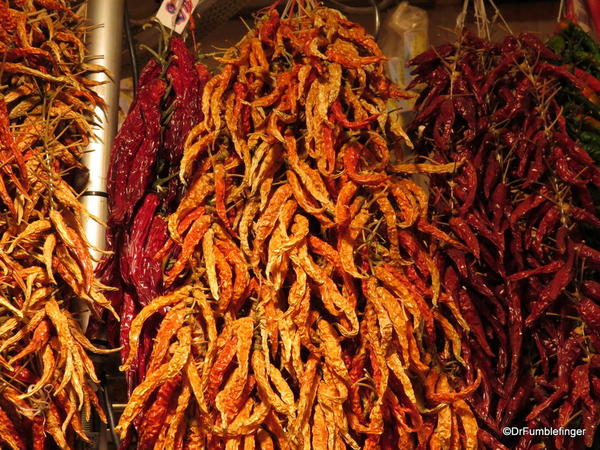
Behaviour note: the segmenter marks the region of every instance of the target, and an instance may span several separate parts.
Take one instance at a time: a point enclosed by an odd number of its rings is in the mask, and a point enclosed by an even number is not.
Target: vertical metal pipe
[[[125,0],[87,0],[87,17],[90,30],[86,38],[87,50],[91,63],[102,65],[107,69],[107,73],[95,73],[89,78],[106,83],[94,88],[107,104],[106,113],[100,108],[96,108],[97,124],[93,127],[94,137],[81,161],[89,169],[89,178],[81,200],[88,212],[106,222],[107,212],[106,180],[112,144],[117,129],[120,73],[121,63],[123,23]],[[105,228],[91,218],[83,217],[83,224],[87,239],[96,248],[103,249],[105,245]],[[80,318],[82,326],[86,330],[90,312],[81,311]],[[92,251],[93,258],[98,259],[102,256],[96,251]]]

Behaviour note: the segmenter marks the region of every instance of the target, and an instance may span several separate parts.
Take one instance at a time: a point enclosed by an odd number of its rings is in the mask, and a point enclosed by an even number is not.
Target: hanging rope
[[[565,6],[565,0],[560,0],[559,6],[558,13],[556,21],[559,22],[560,22],[561,18],[562,18]]]
[[[468,11],[470,0],[464,0],[463,5],[462,11],[461,12],[457,17],[456,26],[456,30],[460,32],[464,29],[464,26],[466,18]]]
[[[475,0],[474,4],[475,16],[476,23],[477,27],[478,35],[485,38],[489,40],[491,36],[490,35],[490,22],[488,18],[484,0]]]
[[[502,15],[499,9],[493,0],[464,0],[461,13],[457,16],[456,29],[459,33],[464,29],[466,20],[471,2],[473,3],[474,16],[478,34],[481,37],[490,40],[491,38],[491,31],[494,24],[499,21],[509,34],[513,34],[512,30]],[[489,18],[486,7],[486,1],[495,13],[491,21]]]

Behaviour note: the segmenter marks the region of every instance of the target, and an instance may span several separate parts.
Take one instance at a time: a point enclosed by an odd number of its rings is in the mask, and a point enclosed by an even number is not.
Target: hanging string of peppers
[[[195,63],[192,55],[180,37],[171,37],[142,71],[138,84],[138,93],[114,142],[107,181],[109,200],[109,215],[107,235],[107,247],[112,252],[97,269],[104,282],[117,289],[108,293],[112,306],[120,315],[120,321],[107,317],[108,334],[112,345],[121,346],[121,355],[123,363],[129,356],[129,343],[128,336],[132,321],[139,311],[164,291],[162,280],[162,265],[154,256],[167,240],[167,226],[164,216],[173,210],[181,198],[182,186],[177,175],[185,138],[193,126],[203,118],[200,106],[203,87],[209,76],[204,66]],[[140,349],[125,376],[129,395],[145,376],[156,327],[148,325],[140,336]],[[121,444],[121,448],[128,448],[133,435],[129,434]]]
[[[129,330],[129,352],[121,370],[133,370],[144,347],[143,331],[151,322],[157,331],[150,350],[145,376],[133,391],[117,428],[123,438],[136,423],[139,448],[388,448],[477,448],[477,423],[466,398],[482,383],[481,374],[458,381],[453,374],[465,364],[460,336],[468,326],[450,292],[440,287],[440,273],[432,252],[437,248],[467,249],[427,220],[428,200],[425,191],[404,175],[421,171],[453,171],[457,165],[401,164],[400,147],[410,144],[394,115],[387,112],[387,101],[407,97],[384,76],[384,58],[372,37],[337,11],[295,0],[280,15],[274,7],[265,12],[241,42],[216,59],[224,66],[204,87],[201,105],[203,117],[187,136],[178,174],[187,189],[166,221],[170,237],[155,256],[164,268],[164,294],[152,300],[134,317]]]
[[[98,381],[89,353],[107,352],[93,346],[83,334],[74,309],[82,299],[92,308],[115,314],[103,292],[104,288],[94,276],[91,258],[81,224],[82,209],[72,185],[75,173],[83,169],[79,159],[89,143],[95,107],[104,105],[102,100],[89,88],[97,84],[84,77],[87,73],[101,71],[101,67],[87,63],[84,45],[85,23],[73,12],[77,2],[55,0],[17,1],[0,1],[0,182],[0,447],[14,450],[56,448],[71,448],[76,438],[90,442],[83,429],[82,418],[90,420],[93,408],[106,423],[94,386]]]
[[[566,85],[572,85],[588,99],[595,95],[580,76],[560,64],[559,58],[536,37],[526,33],[494,43],[465,31],[453,42],[428,51],[411,61],[416,77],[413,86],[423,84],[411,130],[417,153],[440,164],[462,164],[455,176],[432,174],[430,191],[432,222],[468,248],[439,248],[434,256],[440,267],[441,284],[457,302],[471,332],[460,330],[466,369],[462,373],[466,382],[473,379],[477,369],[484,372],[480,388],[468,399],[480,423],[479,439],[484,448],[529,448],[542,445],[564,449],[591,447],[600,418],[599,329],[600,307],[587,279],[587,269],[598,269],[600,253],[588,245],[589,229],[596,233],[600,223],[592,198],[600,185],[600,171],[586,150],[571,137],[567,109],[558,101]],[[531,428],[582,428],[584,436],[502,436],[503,426]]]

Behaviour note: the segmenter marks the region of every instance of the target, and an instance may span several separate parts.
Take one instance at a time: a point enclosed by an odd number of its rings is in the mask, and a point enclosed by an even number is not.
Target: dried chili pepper
[[[110,203],[109,202],[111,224],[118,225],[131,216],[134,205],[138,202],[151,180],[151,171],[157,155],[160,136],[160,102],[164,93],[165,83],[156,78],[140,87],[140,101],[134,104],[126,122],[115,139],[107,181]]]

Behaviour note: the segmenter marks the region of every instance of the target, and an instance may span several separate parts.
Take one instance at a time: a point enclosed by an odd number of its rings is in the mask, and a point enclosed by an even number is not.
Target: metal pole
[[[106,114],[101,108],[96,108],[97,124],[93,127],[94,137],[82,159],[82,163],[89,169],[89,178],[81,200],[88,212],[106,222],[107,216],[107,204],[106,181],[112,143],[117,130],[120,70],[121,62],[123,19],[125,0],[87,0],[87,17],[90,30],[86,39],[87,50],[91,63],[103,65],[109,73],[95,73],[89,77],[106,83],[94,88],[107,104]],[[105,228],[91,218],[83,217],[84,230],[89,243],[100,249],[105,248]],[[82,311],[80,315],[82,327],[86,330],[89,319],[89,312]],[[102,256],[99,252],[92,250],[92,255],[97,261]]]

